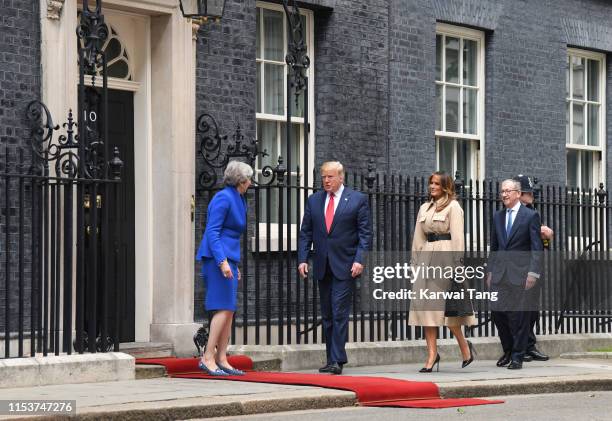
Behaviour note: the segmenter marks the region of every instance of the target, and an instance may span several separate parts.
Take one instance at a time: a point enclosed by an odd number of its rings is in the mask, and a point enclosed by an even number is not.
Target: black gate
[[[0,272],[0,294],[3,298],[3,313],[0,322],[4,358],[51,353],[119,351],[121,300],[117,275],[120,225],[119,186],[123,164],[117,147],[111,153],[108,140],[106,59],[102,47],[108,35],[99,0],[93,8],[84,0],[78,28],[79,94],[76,119],[71,109],[58,137],[54,136],[61,128],[54,123],[48,108],[41,101],[31,101],[25,111],[25,119],[30,129],[28,147],[0,149],[0,202],[1,214],[0,257],[3,268]]]

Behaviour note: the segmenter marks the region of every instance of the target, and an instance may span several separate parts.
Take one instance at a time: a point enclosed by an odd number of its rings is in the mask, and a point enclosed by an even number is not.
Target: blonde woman
[[[429,200],[419,208],[412,247],[412,263],[417,266],[421,265],[426,268],[434,268],[457,267],[465,249],[464,242],[464,223],[463,210],[455,198],[454,182],[450,176],[442,172],[435,172],[428,178],[429,192]],[[459,317],[445,317],[445,301],[441,299],[412,299],[409,315],[409,325],[424,327],[428,356],[425,365],[419,372],[430,373],[436,364],[439,371],[440,356],[437,350],[437,335],[439,326],[447,326],[455,337],[459,346],[463,359],[462,367],[469,365],[474,360],[474,352],[472,344],[466,340],[461,329],[461,325],[472,325],[476,324],[473,314]],[[417,276],[412,290],[418,291],[427,289],[431,292],[449,291],[452,280],[440,275],[440,271],[432,271]]]

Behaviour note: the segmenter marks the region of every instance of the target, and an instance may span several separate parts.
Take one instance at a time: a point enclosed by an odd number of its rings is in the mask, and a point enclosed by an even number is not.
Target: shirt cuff
[[[535,279],[539,279],[540,278],[540,274],[533,272],[528,272],[528,276],[531,276],[535,278]]]

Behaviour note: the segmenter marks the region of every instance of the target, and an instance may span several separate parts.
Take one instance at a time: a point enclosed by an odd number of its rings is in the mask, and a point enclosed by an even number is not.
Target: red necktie
[[[330,231],[333,220],[334,214],[334,194],[330,193],[329,199],[325,214],[325,221],[328,234]]]

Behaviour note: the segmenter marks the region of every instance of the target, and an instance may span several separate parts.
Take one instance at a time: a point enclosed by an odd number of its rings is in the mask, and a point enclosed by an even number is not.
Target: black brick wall
[[[0,174],[6,170],[14,171],[22,149],[25,162],[30,158],[24,115],[26,104],[33,99],[40,99],[40,36],[39,3],[28,0],[0,0]],[[8,253],[10,258],[9,269],[9,298],[11,313],[11,329],[15,329],[17,323],[18,293],[17,283],[18,275],[18,193],[18,182],[13,179],[8,185],[9,192],[8,211],[9,222]],[[0,178],[0,253],[2,264],[0,271],[0,331],[4,331],[6,321],[5,312],[7,240],[7,203],[5,198],[7,184],[4,178]],[[31,248],[29,235],[26,233],[24,262],[29,269],[30,256],[28,252]],[[25,270],[25,296],[29,298],[29,270]],[[29,300],[26,298],[25,317],[25,327],[29,326]],[[24,215],[25,226],[30,226],[29,210]],[[8,166],[5,158],[8,149]],[[25,207],[30,206],[26,200]]]
[[[523,172],[535,176],[544,184],[565,184],[565,159],[565,63],[568,46],[607,52],[607,187],[612,179],[612,54],[612,2],[601,0],[314,0],[302,2],[305,7],[313,7],[315,23],[315,158],[317,164],[329,159],[340,159],[350,171],[365,171],[369,157],[375,159],[379,170],[414,176],[428,175],[435,167],[435,72],[435,27],[437,21],[483,30],[485,35],[485,136],[482,145],[485,149],[485,177],[498,180]],[[238,121],[249,137],[255,135],[255,0],[229,0],[221,25],[210,25],[201,30],[198,43],[197,112],[212,111],[222,124],[224,132],[230,134]],[[205,201],[198,195],[196,244],[200,239],[205,217]],[[201,304],[202,287],[197,279],[196,310]]]

